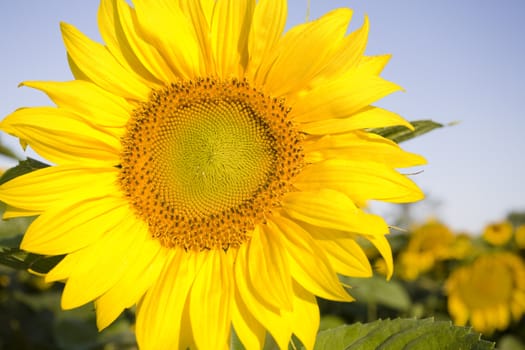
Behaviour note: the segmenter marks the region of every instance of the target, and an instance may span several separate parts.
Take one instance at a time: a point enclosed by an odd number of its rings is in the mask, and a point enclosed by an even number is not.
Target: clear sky
[[[422,173],[414,177],[431,199],[417,210],[420,219],[434,214],[456,229],[478,233],[486,223],[502,219],[511,210],[525,210],[525,191],[523,185],[525,170],[525,114],[522,109],[525,98],[525,0],[311,0],[310,18],[314,19],[335,7],[349,7],[355,10],[351,30],[361,25],[365,14],[369,15],[371,26],[367,54],[392,53],[393,58],[382,76],[403,86],[407,92],[393,94],[376,104],[395,111],[410,120],[429,119],[444,123],[460,121],[459,125],[442,129],[403,144],[406,149],[425,155],[429,162]],[[93,39],[100,40],[96,20],[98,0],[0,0],[0,119],[18,107],[50,104],[46,96],[28,88],[17,88],[18,83],[25,80],[71,80],[59,29],[59,22],[64,21],[75,25]],[[291,0],[289,4],[289,25],[305,21],[307,0]],[[389,213],[392,209],[381,206],[375,209]]]

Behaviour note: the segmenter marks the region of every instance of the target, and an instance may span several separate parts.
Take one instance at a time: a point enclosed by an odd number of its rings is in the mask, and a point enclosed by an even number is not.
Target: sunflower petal
[[[309,292],[326,299],[344,301],[352,301],[353,299],[343,288],[340,283],[335,272],[329,262],[323,251],[316,244],[312,237],[298,225],[292,221],[282,217],[272,217],[273,224],[269,223],[271,229],[281,233],[287,251],[289,255],[290,267],[293,279],[309,291]]]
[[[251,20],[255,4],[254,0],[243,1],[231,0],[224,0],[215,3],[210,29],[210,33],[211,43],[214,54],[218,76],[222,78],[228,78],[232,76],[242,76],[248,60],[248,53],[246,48]]]
[[[202,64],[198,41],[192,28],[191,23],[175,2],[163,0],[140,0],[134,2],[136,9],[138,27],[137,30],[138,34],[157,49],[165,59],[167,63],[176,75],[181,78],[188,79],[199,75]]]
[[[423,193],[412,180],[381,163],[343,159],[330,159],[307,166],[297,177],[295,184],[298,188],[304,191],[317,191],[326,188],[334,189],[345,194],[361,207],[365,205],[368,200],[379,200],[388,202],[401,203],[412,202],[420,200],[424,197]]]
[[[247,277],[249,273],[248,268],[249,263],[246,246],[242,246],[239,250],[235,265],[235,278],[238,295],[237,299],[243,300],[245,306],[256,319],[272,336],[281,349],[285,349],[288,345],[292,333],[291,326],[282,316],[280,311],[270,305],[264,304],[262,300],[256,296],[257,294]]]
[[[146,239],[143,242],[137,255],[133,262],[124,273],[122,278],[110,289],[96,300],[95,304],[97,319],[97,326],[100,332],[114,321],[122,312],[126,308],[133,306],[155,282],[158,278],[166,260],[166,250],[161,247],[156,240]]]
[[[197,348],[208,349],[220,349],[225,348],[230,336],[231,318],[231,304],[234,298],[232,289],[233,281],[230,265],[226,253],[221,250],[209,250],[211,251],[198,253],[199,258],[203,260],[202,267],[197,275],[196,275],[191,289],[189,303],[189,312],[192,331]]]
[[[265,341],[266,329],[251,313],[246,306],[237,289],[235,289],[235,296],[232,311],[232,322],[237,335],[245,349],[262,349]]]
[[[369,24],[368,17],[365,16],[365,19],[362,27],[346,36],[342,42],[338,51],[334,54],[329,63],[329,64],[324,67],[322,73],[324,79],[334,77],[357,67],[361,59],[366,48],[369,29]]]
[[[361,73],[358,71],[352,71],[349,73],[341,76],[340,78],[328,81],[310,90],[299,95],[294,99],[290,116],[298,122],[303,123],[320,122],[326,119],[333,119],[349,117],[358,112],[360,112],[378,100],[394,92],[402,90],[400,86],[375,75]],[[382,118],[386,122],[391,119],[400,119],[396,125],[402,125],[408,123],[401,118],[395,118],[394,114],[384,112]],[[373,122],[375,114],[365,116],[368,122]]]
[[[323,189],[323,190],[312,192],[296,192],[287,194],[283,199],[283,210],[292,218],[317,226],[350,232],[374,235],[380,235],[388,233],[388,227],[382,218],[376,215],[368,214],[357,208],[353,202],[348,197],[342,193],[331,189]]]
[[[395,113],[377,107],[369,106],[371,107],[366,107],[357,113],[345,118],[332,118],[315,121],[307,123],[301,125],[301,129],[308,134],[319,135],[343,133],[367,128],[371,128],[401,125],[413,130],[413,126],[399,115]]]
[[[291,295],[293,294],[292,289],[292,283],[287,259],[283,245],[279,236],[274,233],[271,229],[262,229],[256,228],[249,244],[248,251],[248,258],[250,262],[248,266],[251,281],[259,297],[263,298],[266,302],[279,309],[291,309],[292,305]],[[272,285],[272,289],[267,287]]]
[[[146,224],[129,216],[116,228],[112,229],[110,233],[105,235],[95,243],[74,253],[80,256],[77,266],[68,278],[62,296],[62,308],[67,309],[75,308],[95,299],[105,293],[121,279],[129,267],[136,259],[145,240],[150,239]]]
[[[294,283],[294,299],[293,312],[286,313],[286,317],[293,326],[293,332],[299,339],[306,350],[312,350],[314,347],[316,336],[320,322],[320,317],[319,308],[315,296],[302,287],[298,283]]]
[[[247,70],[252,77],[255,77],[262,62],[269,59],[284,29],[286,23],[287,11],[287,0],[261,0],[257,2],[254,13],[248,41],[249,63]]]
[[[120,128],[119,132],[114,135],[118,138],[122,136],[123,128],[129,119],[134,107],[123,98],[112,94],[89,82],[77,80],[66,82],[52,82],[30,81],[23,82],[21,85],[26,86],[40,90],[47,94],[53,101],[56,105],[84,118],[87,122],[92,123],[97,126],[109,128]]]
[[[295,27],[284,35],[274,53],[275,59],[270,58],[269,62],[274,61],[269,68],[263,84],[275,95],[283,95],[296,93],[308,86],[310,81],[325,67],[338,47],[346,31],[352,15],[352,10],[344,8],[339,8],[314,21]]]
[[[61,23],[61,28],[65,45],[69,55],[79,70],[95,83],[106,90],[120,96],[131,99],[140,100],[145,100],[148,96],[151,90],[147,81],[133,72],[125,69],[104,46],[89,39],[77,29],[73,26],[65,23]]]
[[[50,161],[60,164],[74,163],[115,165],[119,163],[119,154],[120,144],[118,138],[110,135],[90,125],[70,112],[62,109],[50,107],[40,107],[38,108],[27,108],[19,109],[8,116],[0,123],[0,128],[6,132],[18,137],[28,143],[39,154]]]
[[[195,35],[199,43],[201,56],[204,63],[201,72],[202,76],[213,75],[217,75],[215,68],[216,65],[212,51],[210,33],[210,28],[211,16],[213,12],[214,0],[207,1],[179,0],[179,5],[184,13],[188,14],[188,19],[192,21],[195,32]]]
[[[188,253],[179,249],[174,249],[169,252],[163,269],[159,277],[145,295],[138,305],[137,313],[136,330],[137,341],[140,348],[149,349],[179,349],[182,317],[185,305],[193,283],[202,263],[198,261],[194,253]]]
[[[390,279],[393,273],[393,261],[392,252],[389,241],[387,239],[384,235],[363,235],[363,237],[370,241],[376,248],[379,252],[383,258],[386,264],[386,275],[387,279]]]
[[[121,65],[143,77],[154,85],[162,86],[161,82],[167,83],[176,79],[176,75],[174,74],[156,48],[151,45],[138,35],[136,30],[137,24],[136,12],[124,0],[102,0],[98,13],[98,21],[101,34],[108,49]]]
[[[304,147],[307,162],[317,162],[323,160],[336,158],[343,159],[349,159],[359,161],[368,161],[381,163],[392,168],[400,168],[426,164],[426,160],[422,156],[404,151],[394,142],[375,134],[357,131],[335,135],[327,135],[312,141],[306,141]]]
[[[51,208],[38,217],[29,227],[21,243],[21,248],[27,251],[47,255],[59,255],[69,253],[85,247],[93,243],[107,232],[113,229],[130,214],[129,206],[124,200],[115,198],[104,198],[102,199],[90,199],[76,202],[72,207],[65,207],[59,206]]]
[[[118,168],[94,168],[74,166],[58,166],[44,168],[16,178],[0,186],[0,200],[14,207],[29,211],[41,213],[57,205],[65,205],[91,198],[105,197],[110,193],[118,193],[120,189],[115,185]]]

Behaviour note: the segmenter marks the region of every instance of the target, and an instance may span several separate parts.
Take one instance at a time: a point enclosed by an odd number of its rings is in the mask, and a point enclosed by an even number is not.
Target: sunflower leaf
[[[29,253],[17,248],[7,247],[0,247],[0,265],[4,265],[19,270],[30,270],[33,272],[40,274],[44,274],[48,272],[62,260],[64,256],[63,255],[57,256],[47,256]]]
[[[427,350],[440,349],[494,349],[494,343],[480,339],[480,334],[472,332],[470,328],[454,326],[448,321],[435,321],[431,318],[421,320],[411,319],[378,320],[367,324],[356,323],[322,331],[318,335],[315,346],[315,350],[344,349],[352,350],[357,349],[367,350],[372,349],[423,349]]]
[[[410,298],[406,290],[399,281],[394,280],[388,281],[382,276],[375,275],[370,278],[351,278],[345,276],[341,277],[344,283],[352,286],[350,293],[358,302],[371,303],[383,305],[399,311],[406,311],[410,308],[411,304]]]
[[[0,178],[0,185],[19,176],[23,175],[42,168],[48,167],[49,165],[45,163],[39,161],[28,157],[26,160],[19,161],[19,164],[11,168],[4,172]]]
[[[416,121],[412,121],[411,123],[415,129],[413,131],[409,129],[404,126],[394,126],[382,128],[378,128],[370,129],[367,131],[374,133],[398,143],[409,140],[416,137],[420,136],[433,130],[439,128],[443,127],[445,125],[429,120],[420,120]]]

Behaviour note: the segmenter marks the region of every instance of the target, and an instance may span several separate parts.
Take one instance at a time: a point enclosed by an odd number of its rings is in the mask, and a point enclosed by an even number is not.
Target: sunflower
[[[356,239],[368,239],[387,261],[388,276],[392,275],[392,259],[385,220],[362,210],[368,200],[410,202],[423,198],[420,190],[410,179],[393,169],[425,163],[423,157],[402,151],[396,144],[366,130],[370,128],[410,124],[396,114],[370,104],[401,88],[379,76],[390,56],[364,56],[369,21],[350,35],[345,34],[353,11],[341,8],[284,32],[288,4],[281,0],[223,0],[133,1],[133,8],[123,0],[102,0],[97,19],[104,44],[94,42],[68,23],[61,27],[74,80],[66,82],[27,81],[22,85],[44,91],[57,106],[18,109],[0,124],[1,129],[17,137],[54,165],[17,178],[0,187],[0,199],[9,205],[5,218],[38,215],[24,236],[21,247],[29,252],[66,257],[46,275],[46,281],[65,281],[61,307],[69,310],[94,300],[99,330],[107,327],[125,309],[137,304],[136,336],[141,349],[192,348],[212,349],[227,348],[233,329],[246,348],[261,348],[267,331],[281,348],[286,348],[293,333],[311,350],[320,319],[315,296],[338,301],[353,301],[340,282],[337,275],[370,277],[372,268]]]
[[[455,245],[456,239],[453,233],[447,226],[440,222],[435,220],[431,220],[413,229],[411,233],[408,244],[406,249],[400,253],[397,262],[398,272],[401,278],[408,280],[414,280],[421,274],[429,271],[435,266],[436,262],[451,258],[455,256]]]
[[[519,256],[508,252],[488,254],[479,256],[471,265],[458,268],[452,273],[444,285],[448,295],[448,309],[456,325],[464,326],[470,319],[470,323],[476,331],[489,334],[496,330],[505,330],[512,320],[519,320],[525,312],[525,264]]]
[[[497,246],[505,245],[507,243],[511,240],[513,233],[513,226],[510,222],[506,221],[501,222],[493,223],[486,226],[482,236],[484,240],[492,245]]]

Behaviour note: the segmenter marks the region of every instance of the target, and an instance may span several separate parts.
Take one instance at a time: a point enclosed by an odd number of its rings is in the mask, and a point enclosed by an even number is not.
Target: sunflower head
[[[448,309],[456,325],[464,325],[469,322],[477,332],[490,333],[496,330],[503,330],[507,328],[512,320],[519,320],[525,312],[525,264],[519,256],[506,252],[488,254],[480,256],[470,265],[459,268],[452,273],[446,282],[445,288],[448,295]]]
[[[399,254],[398,263],[400,277],[407,280],[414,280],[421,274],[430,271],[438,261],[451,258],[456,255],[455,251],[456,239],[451,230],[445,224],[432,220],[422,225],[418,226],[411,232],[406,249]]]
[[[500,246],[504,245],[510,241],[512,237],[513,233],[513,226],[510,222],[506,221],[501,221],[503,222],[494,223],[487,225],[485,228],[482,236],[485,241],[492,245],[496,246]]]
[[[352,11],[341,8],[284,32],[288,3],[283,0],[183,0],[169,1],[135,0],[132,7],[125,0],[102,0],[97,16],[103,43],[92,41],[70,24],[60,26],[74,79],[67,82],[27,81],[23,85],[44,91],[56,106],[18,109],[1,122],[0,129],[14,135],[54,165],[0,185],[0,199],[10,205],[5,217],[37,215],[20,244],[25,251],[66,257],[46,275],[46,281],[65,281],[62,306],[70,309],[94,300],[100,330],[110,324],[123,310],[137,304],[137,340],[142,349],[187,348],[215,349],[228,347],[232,326],[245,348],[261,349],[267,331],[285,349],[293,333],[311,350],[320,319],[315,296],[333,300],[352,301],[337,275],[367,277],[373,273],[359,240],[371,241],[384,259],[386,276],[392,276],[392,257],[385,220],[362,209],[370,199],[399,203],[416,201],[424,197],[413,181],[395,169],[425,164],[423,157],[403,151],[398,145],[368,130],[395,125],[412,126],[400,116],[372,104],[401,88],[379,76],[390,56],[365,56],[368,20],[356,32],[346,35]]]

